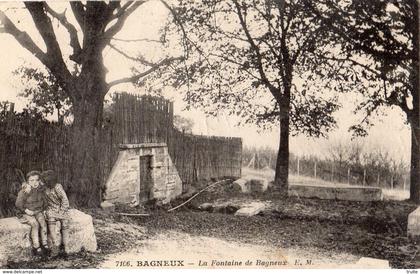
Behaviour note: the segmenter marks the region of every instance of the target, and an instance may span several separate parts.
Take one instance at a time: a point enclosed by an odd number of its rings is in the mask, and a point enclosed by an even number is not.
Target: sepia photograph
[[[0,268],[4,274],[71,269],[139,271],[149,269],[300,269],[323,269],[365,271],[376,269],[397,269],[416,274],[420,265],[420,0],[138,0],[131,1],[0,1]]]

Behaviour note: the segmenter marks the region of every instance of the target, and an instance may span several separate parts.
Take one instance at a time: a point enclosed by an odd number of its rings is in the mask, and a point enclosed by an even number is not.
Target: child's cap
[[[42,173],[42,177],[44,181],[56,181],[57,177],[56,176],[56,172],[55,174],[54,170],[47,170],[43,172]]]

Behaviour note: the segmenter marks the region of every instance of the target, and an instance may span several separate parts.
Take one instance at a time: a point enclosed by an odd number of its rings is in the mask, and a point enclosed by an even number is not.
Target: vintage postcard
[[[416,273],[420,265],[420,71],[419,0],[206,0],[140,0],[136,1],[53,1],[39,2],[1,1],[0,7],[0,266],[4,273],[18,273],[23,269],[122,269],[136,271],[140,269],[348,269],[407,269],[407,273]]]

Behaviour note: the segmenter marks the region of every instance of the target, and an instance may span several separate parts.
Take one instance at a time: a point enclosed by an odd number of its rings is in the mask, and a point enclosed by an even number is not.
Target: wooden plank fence
[[[105,181],[117,157],[119,149],[119,144],[128,143],[167,142],[169,152],[184,184],[191,184],[197,181],[225,177],[240,177],[241,172],[242,142],[241,138],[234,138],[190,135],[179,132],[173,127],[173,103],[162,98],[149,96],[140,96],[123,93],[115,95],[111,108],[112,115],[109,120],[105,119],[102,134],[102,141],[100,145],[102,180]],[[10,215],[9,209],[13,208],[15,196],[20,183],[15,169],[19,169],[26,173],[30,170],[38,170],[55,169],[59,175],[59,179],[63,184],[65,188],[70,184],[70,152],[71,126],[66,126],[44,120],[29,113],[20,114],[10,110],[6,113],[0,113],[0,217]]]
[[[179,172],[180,176],[184,183],[191,183],[200,180],[209,180],[207,179],[226,177],[239,178],[241,174],[242,140],[239,138],[233,138],[209,136],[201,136],[185,134],[174,131],[173,135],[168,141],[168,148],[172,159]]]

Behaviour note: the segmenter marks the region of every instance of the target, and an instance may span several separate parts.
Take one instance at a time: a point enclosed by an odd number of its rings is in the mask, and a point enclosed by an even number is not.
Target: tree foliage
[[[351,128],[359,135],[366,135],[368,128],[372,125],[371,116],[377,113],[384,107],[398,107],[406,116],[406,122],[411,126],[411,160],[410,183],[410,199],[420,203],[420,142],[420,93],[419,89],[420,81],[419,48],[419,1],[400,1],[386,0],[364,1],[342,1],[324,0],[317,4],[307,1],[314,13],[325,23],[331,25],[330,29],[338,35],[343,50],[347,55],[356,54],[363,58],[362,62],[347,57],[343,62],[351,61],[354,65],[363,69],[361,74],[369,80],[370,88],[359,89],[364,99],[356,108],[355,112],[364,112],[364,118]]]
[[[312,136],[323,136],[334,127],[335,123],[332,113],[339,107],[335,97],[324,92],[324,87],[341,88],[334,81],[341,72],[334,62],[322,61],[325,66],[320,67],[320,61],[316,60],[315,55],[323,55],[330,50],[324,36],[326,30],[308,11],[302,1],[286,1],[282,4],[278,1],[206,1],[202,2],[182,0],[177,11],[180,19],[184,24],[184,30],[188,35],[188,44],[197,55],[190,56],[187,70],[179,66],[174,83],[175,87],[187,86],[185,99],[193,105],[203,108],[207,113],[215,115],[221,110],[226,110],[230,114],[242,116],[245,122],[256,123],[264,127],[269,127],[279,123],[280,104],[287,105],[290,99],[291,131],[296,134],[300,132]],[[267,95],[273,99],[267,100]]]
[[[192,129],[194,125],[194,121],[192,119],[186,118],[182,116],[178,115],[174,115],[174,127],[178,130],[182,132],[191,134],[192,133]]]
[[[363,87],[357,91],[364,97],[354,111],[364,113],[362,120],[351,128],[358,135],[366,135],[369,127],[373,125],[372,116],[382,113],[382,109],[393,106],[400,108],[406,115],[406,120],[409,124],[414,116],[413,105],[413,93],[418,93],[415,80],[416,69],[413,65],[417,57],[414,50],[416,26],[415,20],[417,12],[415,1],[394,1],[386,0],[364,1],[342,1],[322,0],[317,5],[312,2],[311,6],[313,10],[324,23],[330,25],[330,30],[338,35],[336,43],[340,44],[341,54],[345,58],[337,59],[338,62],[351,63],[357,70],[357,81],[364,81]]]
[[[185,100],[191,105],[205,109],[207,113],[215,115],[221,111],[242,117],[245,123],[255,123],[264,128],[280,124],[280,141],[276,172],[276,184],[282,188],[287,186],[289,151],[289,136],[301,133],[315,137],[324,136],[335,127],[336,123],[333,114],[339,107],[336,96],[331,90],[346,92],[358,87],[358,82],[353,80],[356,74],[348,63],[344,65],[329,57],[336,51],[335,34],[327,30],[328,26],[313,13],[304,0],[288,1],[256,0],[249,1],[239,0],[220,1],[216,0],[205,1],[179,0],[176,12],[178,20],[182,23],[181,31],[188,34],[183,44],[191,51],[186,65],[178,67],[172,84],[177,88],[185,88]]]
[[[71,113],[71,102],[68,95],[59,84],[56,78],[51,73],[43,71],[37,68],[32,68],[23,66],[14,71],[14,74],[20,78],[24,87],[22,92],[18,95],[31,100],[28,107],[32,109],[36,109],[46,116],[52,115],[56,113],[57,119],[60,123],[63,123],[65,117],[68,117]]]

